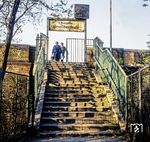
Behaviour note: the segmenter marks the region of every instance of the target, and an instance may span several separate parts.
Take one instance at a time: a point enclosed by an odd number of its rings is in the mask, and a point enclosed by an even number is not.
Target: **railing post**
[[[138,89],[139,95],[139,122],[141,125],[142,121],[142,117],[141,113],[142,105],[141,101],[142,97],[141,98],[142,92],[142,84],[141,86],[142,81],[141,72],[143,71],[139,71],[138,74],[138,81],[139,79],[138,86],[139,91]],[[142,142],[142,135],[140,132],[140,140],[138,141]]]
[[[17,126],[16,128],[17,122],[17,113],[18,109],[17,111],[17,106],[18,92],[18,75],[16,75],[16,87],[15,100],[15,106],[14,119],[14,136],[16,136],[16,130]]]
[[[142,92],[142,84],[141,86],[142,81],[141,72],[139,72],[138,75],[138,81],[139,79],[138,85],[139,91],[138,89],[139,95],[139,120],[140,124],[142,121],[142,117],[141,113],[142,105],[141,101],[142,97],[141,98]]]

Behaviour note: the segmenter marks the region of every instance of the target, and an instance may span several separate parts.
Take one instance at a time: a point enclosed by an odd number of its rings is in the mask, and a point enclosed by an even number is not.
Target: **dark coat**
[[[54,45],[53,48],[52,53],[55,60],[59,61],[59,60],[61,57],[61,52],[62,54],[61,47],[58,45]]]

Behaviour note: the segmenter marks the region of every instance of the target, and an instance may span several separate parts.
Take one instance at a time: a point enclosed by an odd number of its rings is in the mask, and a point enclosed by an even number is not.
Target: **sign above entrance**
[[[74,9],[74,13],[75,13],[74,17],[77,19],[88,19],[89,17],[89,5],[81,4],[75,4]]]
[[[57,31],[72,32],[84,32],[85,30],[85,20],[81,20],[69,19],[49,19],[49,30],[52,31]]]

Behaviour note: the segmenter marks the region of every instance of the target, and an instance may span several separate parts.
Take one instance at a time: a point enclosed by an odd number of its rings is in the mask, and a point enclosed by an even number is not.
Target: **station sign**
[[[71,32],[84,32],[85,30],[85,20],[69,19],[49,19],[49,30],[52,31],[56,31]]]

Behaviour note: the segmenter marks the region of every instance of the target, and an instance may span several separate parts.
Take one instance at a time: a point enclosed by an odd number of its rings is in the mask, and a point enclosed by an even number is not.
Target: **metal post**
[[[17,123],[17,112],[18,112],[17,108],[18,94],[18,75],[16,75],[16,87],[15,100],[15,111],[14,116],[15,114],[14,119],[14,134],[16,137],[16,133],[17,125],[16,127]]]
[[[139,116],[140,124],[142,122],[141,113],[142,104],[141,103],[141,96],[142,92],[141,83],[141,72],[139,72],[138,74],[139,82],[139,86],[138,84],[139,88],[138,86],[139,90]]]
[[[84,60],[86,63],[87,59],[87,48],[86,44],[87,40],[87,21],[85,19],[85,37],[84,41],[85,49],[85,55]]]
[[[142,105],[141,100],[142,96],[141,98],[142,93],[142,89],[141,86],[142,88],[141,83],[142,79],[141,78],[141,73],[139,70],[138,75],[139,82],[138,80],[139,83],[138,84],[139,91],[138,89],[139,95],[139,122],[141,125],[142,121],[142,117],[141,113]],[[140,137],[139,142],[142,142],[142,136],[140,132]]]
[[[112,0],[110,0],[110,50],[112,54]]]
[[[49,48],[48,49],[49,45],[49,23],[50,25],[49,20],[51,19],[47,18],[47,47],[46,51],[47,49],[46,58],[46,64],[48,62],[48,58],[49,54],[48,50]]]

